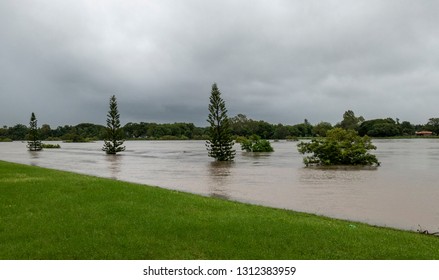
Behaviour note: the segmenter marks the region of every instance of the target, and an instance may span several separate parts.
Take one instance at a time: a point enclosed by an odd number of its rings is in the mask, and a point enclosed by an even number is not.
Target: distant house
[[[433,132],[429,131],[419,131],[414,133],[418,136],[432,136]]]

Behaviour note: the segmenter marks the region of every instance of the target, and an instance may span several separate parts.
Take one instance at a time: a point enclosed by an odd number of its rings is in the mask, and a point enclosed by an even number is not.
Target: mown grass
[[[227,201],[141,185],[10,163],[0,162],[0,259],[439,259],[439,238],[408,232],[376,227],[285,210],[275,209]]]

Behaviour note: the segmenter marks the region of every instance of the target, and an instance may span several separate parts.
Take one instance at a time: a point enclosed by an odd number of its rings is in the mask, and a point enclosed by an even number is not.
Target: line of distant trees
[[[253,120],[242,114],[230,118],[232,135],[248,137],[256,134],[263,139],[292,139],[300,137],[311,137],[320,136],[325,137],[327,131],[335,127],[356,130],[360,136],[367,135],[373,137],[386,137],[409,136],[415,135],[415,131],[428,130],[439,136],[439,118],[430,118],[426,124],[413,125],[409,122],[391,118],[366,120],[362,117],[356,117],[353,111],[349,110],[343,114],[343,119],[334,126],[328,122],[321,122],[313,125],[306,119],[301,123],[293,125],[271,124],[262,120]],[[183,140],[192,139],[197,140],[208,139],[208,127],[197,127],[192,123],[169,123],[163,124],[142,122],[138,123],[131,122],[122,127],[127,139],[172,140]],[[44,124],[38,129],[41,140],[57,140],[71,142],[84,142],[104,139],[106,126],[89,123],[82,123],[74,126],[69,125],[59,126],[53,130],[48,124]],[[12,127],[3,126],[0,130],[0,141],[15,140],[28,140],[29,129],[26,125],[18,124]]]

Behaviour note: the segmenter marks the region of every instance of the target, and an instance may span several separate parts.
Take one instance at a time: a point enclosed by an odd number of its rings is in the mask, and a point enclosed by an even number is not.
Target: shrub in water
[[[345,130],[341,128],[335,128],[327,132],[327,138],[321,138],[313,139],[309,142],[302,142],[298,144],[298,149],[300,153],[305,154],[313,154],[304,158],[304,162],[306,166],[311,165],[374,165],[379,166],[380,164],[375,156],[367,152],[377,148],[371,143],[371,139],[368,136],[360,137],[355,130]]]
[[[248,152],[272,152],[274,151],[269,141],[261,139],[258,135],[253,135],[248,139],[242,139],[241,142],[241,149],[244,150]]]
[[[53,149],[61,148],[62,147],[58,144],[47,144],[43,143],[42,146],[42,148]]]

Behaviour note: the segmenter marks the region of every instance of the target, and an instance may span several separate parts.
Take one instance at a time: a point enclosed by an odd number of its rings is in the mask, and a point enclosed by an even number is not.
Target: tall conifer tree
[[[124,136],[123,131],[121,127],[119,118],[120,114],[118,113],[117,102],[115,95],[110,98],[109,109],[107,116],[107,123],[106,134],[104,140],[104,145],[102,149],[104,151],[108,154],[115,154],[125,150],[125,146],[122,146],[124,142]]]
[[[221,94],[215,82],[212,86],[210,99],[210,103],[208,107],[209,110],[208,121],[210,125],[209,132],[209,139],[206,143],[207,148],[209,156],[214,158],[218,161],[229,161],[233,160],[235,155],[235,151],[233,148],[234,143],[233,143],[230,124],[229,120],[227,116],[227,110],[225,106],[225,101],[221,98]]]
[[[30,151],[38,151],[42,150],[42,146],[41,141],[39,138],[39,134],[38,129],[36,116],[35,116],[34,112],[32,112],[29,125],[30,125],[29,129],[28,144],[27,146]]]

